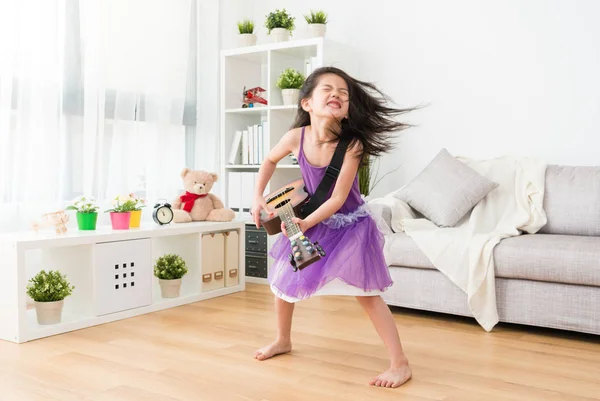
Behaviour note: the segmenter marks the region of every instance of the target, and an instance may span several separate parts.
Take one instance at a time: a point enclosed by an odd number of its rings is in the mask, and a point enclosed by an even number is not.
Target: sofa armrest
[[[391,211],[391,207],[387,205],[379,203],[371,203],[371,202],[367,204],[372,216],[380,230],[385,235],[394,233],[391,227],[391,218],[392,214]]]

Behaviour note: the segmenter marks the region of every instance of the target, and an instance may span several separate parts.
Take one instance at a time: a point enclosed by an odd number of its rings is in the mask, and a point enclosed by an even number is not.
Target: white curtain
[[[196,0],[2,0],[0,9],[0,231],[26,230],[43,213],[62,208],[73,198],[82,194],[96,197],[104,209],[115,195],[133,192],[147,199],[150,206],[160,198],[171,199],[176,196],[181,186],[180,170],[184,167],[196,167],[196,84],[197,33]]]

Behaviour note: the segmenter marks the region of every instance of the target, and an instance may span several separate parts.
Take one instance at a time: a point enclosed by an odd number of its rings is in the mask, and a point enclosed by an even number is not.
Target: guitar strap
[[[331,187],[338,176],[344,159],[345,154],[351,138],[350,135],[343,135],[340,139],[336,147],[336,149],[321,181],[314,193],[310,198],[309,201],[302,206],[300,210],[303,219],[316,210],[324,201]]]

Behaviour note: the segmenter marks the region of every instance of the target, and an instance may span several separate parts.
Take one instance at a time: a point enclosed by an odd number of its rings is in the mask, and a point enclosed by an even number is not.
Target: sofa
[[[600,335],[600,167],[548,165],[545,174],[543,205],[547,220],[546,224],[536,233],[519,235],[501,240],[495,247],[493,252],[497,308],[500,322],[528,325]],[[471,317],[465,293],[432,265],[426,256],[406,233],[390,231],[385,237],[390,251],[388,259],[389,268],[394,284],[382,297],[388,305]],[[384,207],[378,212],[390,228],[390,209]]]

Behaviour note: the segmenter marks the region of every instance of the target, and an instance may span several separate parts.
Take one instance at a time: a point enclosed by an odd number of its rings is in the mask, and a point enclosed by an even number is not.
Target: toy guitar
[[[309,198],[308,194],[304,189],[304,183],[302,179],[291,182],[284,186],[274,191],[265,197],[265,201],[268,206],[276,212],[276,216],[271,218],[262,210],[260,218],[261,224],[270,236],[281,232],[281,223],[283,222],[289,238],[292,251],[289,256],[290,263],[294,271],[301,270],[313,263],[321,259],[325,254],[318,241],[313,244],[302,232],[297,224],[291,220],[298,215],[296,214],[301,214],[302,206],[308,202]]]

